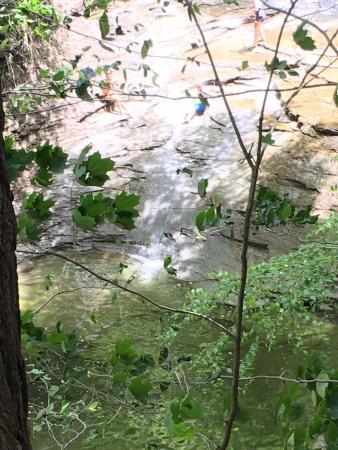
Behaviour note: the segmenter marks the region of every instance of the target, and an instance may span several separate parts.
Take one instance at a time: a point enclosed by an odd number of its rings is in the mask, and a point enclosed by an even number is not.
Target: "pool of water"
[[[20,295],[22,308],[35,310],[51,299],[36,315],[37,324],[52,328],[60,319],[65,329],[76,329],[85,344],[85,350],[81,356],[84,367],[101,365],[103,374],[117,340],[131,339],[141,353],[152,353],[156,359],[163,344],[161,333],[163,322],[162,312],[131,294],[119,292],[116,299],[112,300],[112,289],[71,263],[55,257],[45,257],[34,261],[33,269],[20,275]],[[177,377],[183,385],[205,409],[204,417],[198,423],[206,435],[197,441],[183,443],[162,441],[159,447],[149,429],[161,435],[165,418],[165,409],[156,414],[148,405],[145,409],[147,417],[138,419],[128,411],[116,415],[117,405],[109,406],[109,388],[97,380],[97,391],[103,390],[106,399],[102,401],[101,420],[110,421],[109,430],[116,430],[115,438],[101,436],[88,442],[86,433],[65,447],[59,446],[47,432],[35,433],[33,439],[33,449],[40,450],[63,448],[80,449],[124,450],[130,448],[136,449],[159,448],[166,450],[179,448],[188,449],[201,449],[215,448],[211,441],[220,442],[223,422],[222,399],[229,388],[229,382],[218,381],[212,384],[194,384],[192,372],[178,373]],[[192,287],[191,283],[178,281],[163,270],[163,262],[92,251],[78,254],[67,254],[96,272],[109,278],[121,277],[128,286],[160,303],[173,307],[180,307],[184,302],[187,291]],[[232,443],[232,450],[283,450],[275,418],[276,399],[283,388],[282,382],[260,380],[242,386],[241,402],[249,417],[244,423],[237,423],[234,429]],[[252,373],[276,375],[294,369],[299,363],[301,356],[286,340],[271,351],[260,349]],[[303,325],[308,349],[324,349],[333,364],[338,367],[338,331],[336,326],[327,323],[319,328],[314,325]],[[193,354],[204,340],[211,340],[216,330],[207,330],[196,323],[181,339],[177,346],[177,352]],[[133,420],[148,424],[142,438],[135,441],[118,436],[118,432],[127,429]],[[165,400],[169,400],[180,390],[178,386],[164,394]],[[122,275],[117,274],[119,263],[125,265]],[[39,397],[39,393],[32,390],[31,401]],[[45,277],[52,278],[53,282],[49,287]],[[146,443],[153,440],[155,444],[149,447]]]

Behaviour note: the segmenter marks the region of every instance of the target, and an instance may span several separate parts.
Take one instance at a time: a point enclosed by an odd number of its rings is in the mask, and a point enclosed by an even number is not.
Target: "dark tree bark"
[[[0,333],[0,450],[31,450],[27,421],[28,409],[28,399],[26,377],[24,362],[21,352],[20,333],[20,320],[18,290],[17,267],[15,251],[16,247],[16,221],[12,202],[13,198],[5,171],[4,162],[4,143],[3,139],[4,121],[4,114],[2,105],[1,82],[0,77],[0,209]]]

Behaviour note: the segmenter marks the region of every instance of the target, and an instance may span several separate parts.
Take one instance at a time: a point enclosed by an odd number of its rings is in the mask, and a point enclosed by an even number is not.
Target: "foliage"
[[[14,139],[10,137],[5,137],[5,147],[6,167],[10,181],[15,181],[27,167],[28,168],[33,162],[37,170],[36,174],[31,181],[35,184],[38,184],[44,187],[51,185],[53,181],[53,173],[62,172],[65,168],[68,156],[60,147],[54,146],[47,141],[37,146],[36,150],[32,148],[16,150]]]
[[[40,223],[49,219],[52,215],[50,208],[56,203],[51,199],[45,199],[42,193],[33,192],[32,194],[24,198],[22,204],[21,213],[18,219],[18,231],[19,235],[23,241],[33,242],[37,240],[41,231],[39,225]]]
[[[38,184],[44,187],[51,185],[53,181],[53,173],[59,173],[64,171],[68,157],[68,156],[59,146],[54,146],[47,141],[45,143],[38,145],[34,157],[35,162],[39,168],[34,178],[33,177],[33,182]]]
[[[144,60],[148,54],[149,50],[153,45],[152,41],[150,40],[145,40],[143,43],[141,50],[141,56]]]
[[[211,205],[206,211],[202,211],[196,216],[195,223],[199,231],[200,230],[201,231],[219,224],[221,223],[221,221],[224,217],[221,212],[221,205],[214,206],[212,203]]]
[[[265,187],[261,186],[258,191],[256,198],[254,209],[255,209],[255,215],[253,218],[253,224],[258,226],[267,225],[265,226],[284,224],[288,222],[294,223],[296,225],[303,225],[307,223],[313,224],[317,222],[319,216],[311,216],[311,206],[307,206],[296,211],[295,205],[289,198],[288,192],[281,199],[277,192]]]
[[[171,404],[168,410],[166,420],[166,424],[170,435],[186,440],[191,440],[191,438],[195,436],[197,432],[196,428],[191,426],[195,421],[203,416],[203,407],[199,404],[194,404],[192,400],[192,396],[188,394],[182,395],[180,399],[176,402]]]
[[[264,263],[252,266],[249,270],[244,309],[246,326],[243,337],[243,346],[248,345],[246,354],[243,358],[242,368],[244,372],[252,367],[258,347],[263,345],[270,349],[286,338],[297,347],[303,347],[303,340],[300,330],[305,322],[317,321],[311,315],[310,311],[318,310],[322,304],[329,301],[331,294],[334,290],[336,281],[337,259],[337,248],[318,243],[303,245],[296,251],[283,256],[275,257]],[[199,288],[192,290],[185,308],[195,312],[214,316],[227,323],[233,323],[234,317],[234,307],[240,281],[240,275],[236,273],[220,272],[212,275],[218,282],[218,287],[211,292]],[[195,370],[203,371],[204,375],[212,378],[218,373],[225,370],[223,358],[223,354],[231,342],[229,336],[223,335],[212,341],[201,345],[201,354],[195,356],[192,363]],[[168,329],[165,335],[166,342],[173,343],[180,335],[180,329],[184,330],[184,324],[189,325],[193,319],[177,315],[175,321],[168,325]]]
[[[305,385],[311,398],[312,402],[304,402],[304,389],[302,390],[299,385],[290,385],[282,394],[279,399],[278,404],[277,416],[283,424],[283,433],[285,445],[285,449],[302,450],[307,450],[320,448],[324,445],[326,449],[333,450],[337,448],[338,444],[338,385],[330,382],[330,380],[338,380],[338,371],[329,369],[327,359],[325,355],[317,350],[309,355],[304,365],[300,365],[297,369],[297,377],[301,379],[310,380]],[[321,382],[311,382],[311,380],[321,380]]]
[[[252,224],[256,227],[283,225],[290,223],[299,226],[307,224],[315,224],[319,217],[311,214],[311,207],[310,205],[297,210],[295,205],[289,198],[288,192],[281,198],[277,192],[267,187],[261,186],[257,193],[254,205],[254,211],[251,220]],[[233,226],[235,219],[235,215],[239,215],[244,216],[244,211],[236,209],[229,208],[223,211],[220,203],[215,204],[213,200],[209,198],[210,207],[206,210],[202,211],[196,216],[195,223],[199,231],[202,231],[215,226],[231,225],[231,231],[233,235]],[[206,195],[207,180],[200,180],[198,187],[199,194],[202,199]]]
[[[281,79],[283,79],[287,78],[287,75],[292,76],[299,76],[298,72],[294,70],[294,66],[290,65],[286,60],[279,60],[279,58],[275,56],[271,62],[272,63],[269,63],[265,62],[265,66],[268,71],[272,71],[278,75]]]
[[[208,184],[208,180],[207,179],[203,179],[199,181],[198,186],[198,193],[201,198],[203,198],[205,197],[207,192],[206,192]]]
[[[171,275],[175,275],[176,277],[177,271],[178,270],[171,266],[172,258],[170,255],[168,257],[167,255],[164,259],[163,265],[165,270]]]
[[[81,152],[78,159],[73,171],[76,179],[81,185],[88,186],[102,186],[110,178],[106,173],[114,169],[115,162],[109,158],[102,158],[100,153],[96,152],[88,157],[85,161],[86,154],[91,150],[92,146],[90,145],[84,148]]]
[[[15,181],[19,176],[34,159],[34,152],[24,149],[15,149],[15,145],[14,140],[10,137],[6,137],[4,140],[5,147],[6,168],[10,182]]]
[[[108,220],[122,228],[129,230],[135,228],[134,220],[139,214],[135,207],[139,204],[139,196],[122,192],[114,199],[107,197],[100,193],[95,195],[91,194],[81,195],[79,203],[73,212],[73,220],[79,227],[85,230],[93,230],[97,225],[102,224],[104,220]]]
[[[301,24],[293,34],[293,38],[295,43],[303,49],[308,51],[313,50],[317,48],[315,43],[313,39],[308,35],[308,31],[303,27],[306,25],[306,21]]]
[[[60,16],[52,6],[47,2],[43,0],[21,0],[6,2],[0,7],[0,21],[1,33],[6,36],[6,41],[7,50],[15,49],[17,44],[30,29],[34,36],[43,40],[49,41],[53,31],[53,27],[60,22]]]

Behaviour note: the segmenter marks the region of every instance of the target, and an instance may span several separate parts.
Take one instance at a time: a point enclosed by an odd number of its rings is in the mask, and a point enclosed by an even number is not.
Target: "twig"
[[[331,379],[327,380],[321,379],[309,379],[311,380],[285,377],[281,375],[255,375],[257,376],[240,377],[239,380],[241,382],[247,381],[251,381],[263,379],[272,380],[302,384],[312,384],[317,383],[338,384],[338,380],[336,379]],[[232,375],[221,375],[220,378],[225,379],[232,379]]]
[[[33,311],[33,315],[35,315],[38,313],[46,306],[55,298],[60,295],[66,294],[67,293],[71,293],[84,289],[105,289],[100,287],[95,287],[81,286],[83,287],[76,288],[69,290],[60,291],[56,293],[50,297],[38,307]]]

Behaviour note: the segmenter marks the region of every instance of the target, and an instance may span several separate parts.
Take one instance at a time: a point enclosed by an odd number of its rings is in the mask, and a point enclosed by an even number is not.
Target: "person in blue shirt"
[[[199,116],[203,116],[207,108],[210,106],[206,95],[203,91],[201,85],[197,85],[196,87],[199,92],[198,94],[199,102],[195,104],[194,111],[193,115],[191,116],[190,120],[186,120],[185,123],[187,123],[191,121],[194,117]]]

